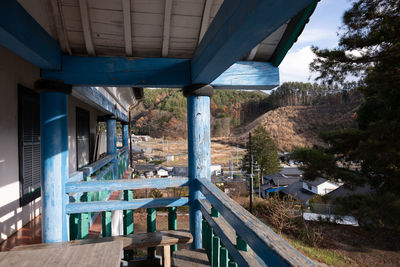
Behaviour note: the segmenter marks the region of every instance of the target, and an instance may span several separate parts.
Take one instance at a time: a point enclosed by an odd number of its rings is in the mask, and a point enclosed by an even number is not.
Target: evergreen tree
[[[278,173],[280,170],[280,162],[278,154],[277,148],[273,140],[269,135],[265,128],[261,125],[258,125],[254,131],[252,138],[253,167],[254,171],[256,164],[260,169],[261,177],[265,174],[269,174]],[[246,153],[242,160],[242,169],[246,170],[249,174],[251,172],[250,167],[250,146],[248,142],[246,145]],[[254,185],[258,185],[258,181],[255,180]],[[254,175],[254,179],[256,176],[258,180],[258,176]]]
[[[359,0],[354,2],[352,8],[344,13],[343,20],[343,32],[338,47],[334,49],[323,49],[313,48],[317,57],[310,66],[312,70],[319,72],[319,78],[329,84],[341,84],[346,76],[350,75],[359,78],[358,89],[364,97],[363,103],[357,113],[358,129],[347,129],[324,133],[320,136],[330,145],[328,149],[316,148],[311,150],[299,149],[295,151],[294,156],[305,163],[304,169],[306,178],[313,179],[319,176],[323,176],[342,181],[349,186],[367,184],[375,188],[376,193],[365,196],[355,196],[340,200],[342,212],[351,213],[357,217],[360,223],[366,223],[400,228],[400,48],[400,0]]]

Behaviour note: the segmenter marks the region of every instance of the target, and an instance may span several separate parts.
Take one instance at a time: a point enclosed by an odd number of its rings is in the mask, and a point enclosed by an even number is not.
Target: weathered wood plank
[[[94,192],[106,190],[117,191],[117,190],[140,189],[153,188],[162,189],[174,187],[187,186],[189,185],[189,181],[187,177],[171,177],[169,178],[163,178],[141,179],[128,179],[110,180],[106,180],[88,181],[70,182],[66,183],[66,193],[83,192]]]
[[[27,247],[23,249],[17,249],[18,247],[9,252],[0,252],[0,266],[18,266],[41,267],[52,267],[57,266],[61,267],[68,266],[83,266],[87,267],[92,266],[120,266],[121,257],[121,253],[123,246],[123,241],[116,239],[109,242],[86,243],[82,243],[78,246],[71,246],[66,244],[67,242],[62,242],[63,245],[48,246],[44,246],[40,249],[29,246],[20,246],[22,247]],[[49,244],[61,244],[59,243],[46,243]]]
[[[87,0],[79,0],[79,5],[81,17],[82,26],[87,53],[92,56],[96,55],[95,54],[95,50],[94,45],[92,39],[92,34],[91,30],[89,14],[88,9],[88,5]]]
[[[87,212],[114,211],[112,210],[131,210],[141,208],[148,208],[171,207],[188,205],[189,201],[187,197],[179,197],[177,198],[165,198],[153,199],[151,198],[137,199],[130,201],[122,201],[116,200],[104,201],[86,202],[74,203],[70,203],[66,205],[66,213],[69,214]]]
[[[213,2],[213,0],[206,0],[204,7],[202,18],[202,20],[199,35],[198,39],[198,43],[200,43],[209,25],[210,17],[210,13]]]
[[[316,266],[313,262],[291,246],[286,241],[244,208],[234,201],[209,181],[204,179],[197,179],[196,181],[202,192],[213,207],[217,209],[225,219],[240,236],[268,266]]]
[[[208,260],[206,252],[202,249],[194,250],[182,249],[184,250],[180,250],[173,253],[173,266],[176,267],[185,267],[189,266],[194,267],[203,267],[210,266],[210,264]]]
[[[173,231],[162,231],[150,233],[141,233],[122,236],[104,237],[103,238],[91,239],[74,240],[66,242],[47,243],[43,243],[31,245],[18,246],[12,249],[12,251],[20,251],[37,250],[49,248],[64,248],[74,246],[79,246],[89,244],[106,243],[116,241],[122,242],[121,251],[122,249],[127,250],[141,248],[163,246],[169,246],[175,244],[187,244],[192,242],[193,238],[189,231],[181,230],[177,231]]]
[[[131,27],[132,29],[131,18],[131,7],[130,0],[122,0],[123,11],[124,25],[124,33],[125,47],[125,51],[127,56],[132,56],[132,32]]]
[[[87,166],[82,168],[78,171],[71,173],[69,177],[69,181],[72,182],[76,182],[81,181],[88,176],[100,169],[113,160],[113,157],[114,156],[110,155],[98,160]],[[88,192],[86,191],[81,191],[84,192]]]
[[[168,55],[169,46],[170,32],[171,17],[172,5],[172,0],[165,0],[164,22],[163,29],[163,38],[162,53],[162,57],[167,57]]]
[[[60,0],[51,0],[51,7],[53,15],[55,21],[57,34],[60,45],[63,51],[66,52],[71,55],[72,54],[71,50],[69,46],[68,40],[65,29],[65,26],[63,14],[61,10],[61,5],[59,1]]]

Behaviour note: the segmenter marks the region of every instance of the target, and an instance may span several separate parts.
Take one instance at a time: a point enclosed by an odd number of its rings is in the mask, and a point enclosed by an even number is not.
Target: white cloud
[[[336,43],[338,39],[338,37],[335,31],[330,30],[323,28],[315,28],[313,29],[307,28],[299,37],[296,43],[298,44],[303,43],[316,43],[321,40],[327,42],[327,41],[331,42]]]
[[[312,51],[310,46],[306,46],[297,51],[291,52],[288,53],[282,62],[279,67],[280,71],[280,79],[281,83],[289,81],[311,82],[314,80],[315,74],[311,75],[311,73],[309,70],[309,65],[316,56]],[[310,75],[311,79],[309,80]]]

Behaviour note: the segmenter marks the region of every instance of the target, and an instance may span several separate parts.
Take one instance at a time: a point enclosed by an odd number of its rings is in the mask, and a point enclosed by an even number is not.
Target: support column
[[[106,119],[107,135],[107,155],[113,155],[113,162],[112,160],[113,168],[113,179],[118,179],[118,172],[117,159],[116,138],[116,120],[113,116]]]
[[[128,123],[124,123],[126,122],[122,123],[122,131],[123,147],[124,147],[128,148],[129,140],[128,142],[129,138]],[[126,153],[126,165],[128,169],[129,167],[129,152],[130,154],[129,148]],[[125,173],[125,168],[124,171]]]
[[[68,199],[65,189],[65,183],[67,182],[69,173],[68,168],[68,94],[71,93],[71,86],[56,81],[48,80],[38,80],[35,84],[35,89],[40,92],[40,120],[42,176],[41,183],[42,205],[42,242],[46,243],[68,241],[67,220],[65,209]]]
[[[202,247],[201,236],[201,229],[202,215],[200,209],[199,199],[203,197],[198,186],[197,179],[211,179],[210,174],[211,149],[210,126],[210,98],[213,94],[213,88],[208,85],[193,85],[184,88],[183,92],[187,99],[188,140],[188,160],[190,187],[189,186],[190,209],[190,228],[193,238],[192,249],[199,249]]]

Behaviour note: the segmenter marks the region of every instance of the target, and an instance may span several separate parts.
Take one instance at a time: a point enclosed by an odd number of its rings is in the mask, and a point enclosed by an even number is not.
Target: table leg
[[[170,267],[171,265],[171,254],[170,247],[168,244],[167,246],[163,246],[163,267]]]

